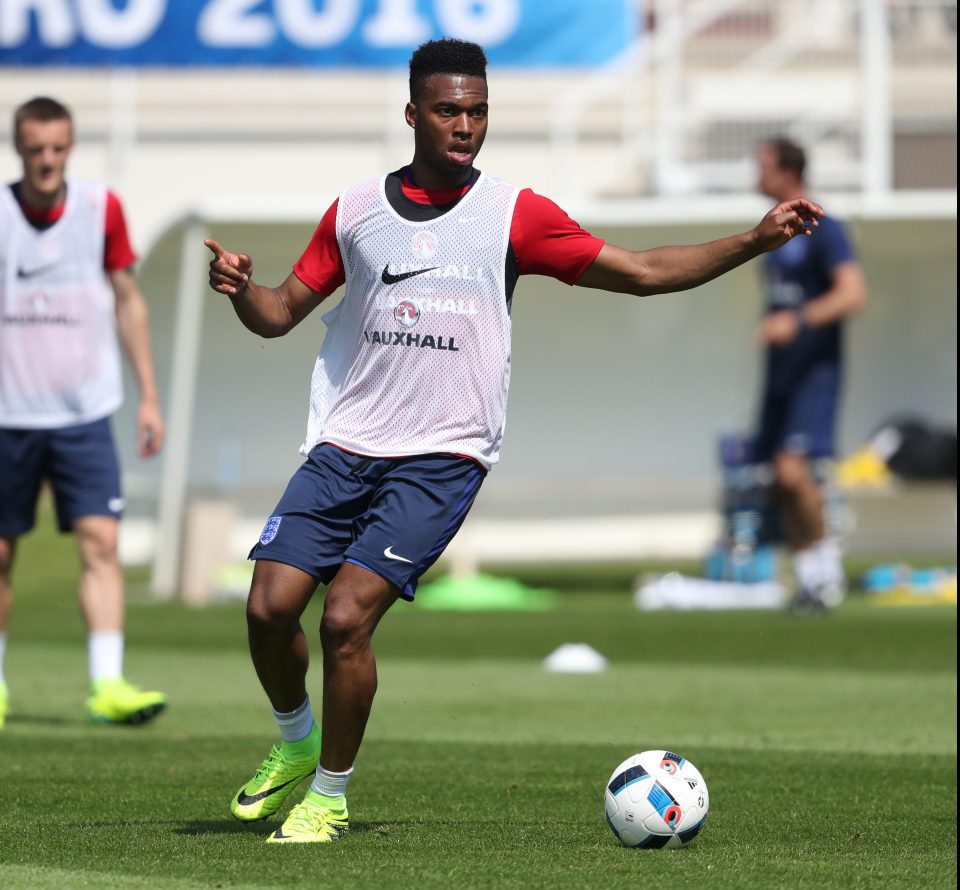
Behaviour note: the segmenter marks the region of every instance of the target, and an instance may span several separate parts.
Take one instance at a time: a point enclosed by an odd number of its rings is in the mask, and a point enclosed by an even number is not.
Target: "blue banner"
[[[413,48],[428,39],[448,36],[482,43],[492,64],[515,67],[588,67],[603,64],[628,47],[638,34],[637,0],[0,0],[0,66],[108,66],[199,67],[217,66],[392,67],[405,65]]]

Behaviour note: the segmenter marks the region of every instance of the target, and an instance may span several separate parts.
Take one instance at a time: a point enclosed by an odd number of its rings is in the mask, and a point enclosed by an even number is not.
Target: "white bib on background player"
[[[510,374],[511,323],[506,298],[505,265],[517,188],[483,174],[452,210],[429,222],[407,222],[390,206],[385,193],[386,176],[346,190],[338,202],[337,235],[346,275],[346,292],[340,304],[322,318],[328,328],[313,374],[305,453],[322,440],[371,456],[388,456],[448,452],[471,456],[488,467],[497,462],[503,433]]]
[[[115,318],[115,298],[103,268],[107,190],[101,185],[72,180],[68,182],[65,211],[58,221],[42,232],[29,225],[9,187],[0,188],[0,426],[19,428],[55,428],[92,421],[113,413],[122,402],[122,379]]]

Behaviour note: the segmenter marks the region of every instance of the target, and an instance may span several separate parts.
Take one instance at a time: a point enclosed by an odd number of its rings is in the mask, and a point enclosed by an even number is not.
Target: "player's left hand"
[[[165,434],[165,426],[159,405],[156,401],[148,400],[143,400],[140,404],[137,417],[137,436],[138,452],[141,457],[150,457],[159,452],[162,447]]]
[[[762,251],[767,252],[777,249],[796,235],[810,236],[819,225],[819,220],[824,214],[822,207],[806,198],[799,197],[789,201],[783,202],[768,212],[754,230],[755,237]]]
[[[785,346],[792,342],[800,331],[801,323],[798,313],[789,309],[774,312],[764,317],[759,326],[757,336],[760,345],[769,346]]]

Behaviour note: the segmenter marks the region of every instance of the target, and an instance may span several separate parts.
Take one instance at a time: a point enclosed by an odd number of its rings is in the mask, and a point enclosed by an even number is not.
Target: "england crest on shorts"
[[[261,545],[268,545],[275,537],[279,529],[283,517],[275,515],[270,517],[267,521],[262,532],[259,540]]]

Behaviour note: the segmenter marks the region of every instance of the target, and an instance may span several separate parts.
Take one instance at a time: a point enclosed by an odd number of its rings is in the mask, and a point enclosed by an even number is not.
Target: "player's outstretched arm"
[[[301,321],[323,300],[324,296],[312,290],[292,273],[282,284],[275,288],[265,287],[254,282],[252,278],[253,264],[249,255],[231,253],[210,238],[204,242],[213,255],[210,265],[209,282],[212,289],[229,297],[238,316],[246,328],[263,337],[270,338],[284,335]]]
[[[136,379],[140,395],[137,417],[137,439],[138,451],[141,457],[150,457],[161,450],[165,433],[165,426],[160,406],[153,362],[147,305],[133,272],[128,269],[119,269],[108,272],[110,283],[116,299],[116,315],[118,335]]]
[[[704,244],[685,246],[662,247],[644,251],[631,251],[608,244],[603,247],[595,260],[575,283],[582,286],[643,296],[689,289],[710,281],[764,252],[774,250],[797,235],[810,236],[824,212],[820,206],[804,197],[778,204],[752,230]]]

